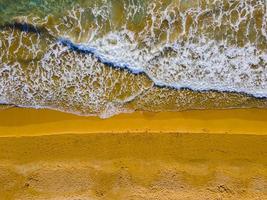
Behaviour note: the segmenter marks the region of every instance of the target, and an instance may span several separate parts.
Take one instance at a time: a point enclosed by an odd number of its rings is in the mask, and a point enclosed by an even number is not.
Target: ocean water
[[[212,109],[258,107],[263,108],[267,106],[267,0],[89,0],[22,0],[12,1],[0,0],[0,103],[14,105],[22,107],[49,108],[84,115],[96,115],[102,117],[107,117],[123,112],[131,112],[136,110],[147,111],[176,111],[192,109]]]

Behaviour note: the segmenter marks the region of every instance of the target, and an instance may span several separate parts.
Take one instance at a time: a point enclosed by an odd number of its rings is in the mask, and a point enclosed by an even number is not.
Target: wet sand
[[[265,135],[267,134],[267,128],[266,124],[267,120],[267,109],[243,109],[221,110],[202,110],[179,112],[163,112],[155,113],[139,112],[128,114],[121,114],[108,119],[101,119],[97,117],[84,117],[55,111],[49,110],[41,110],[18,108],[9,108],[0,112],[0,137],[21,136],[34,136],[47,135],[70,134],[93,133],[142,133],[146,132],[155,133],[196,133],[231,134],[242,134]]]
[[[267,114],[267,110],[252,109],[245,110],[192,111],[176,113],[137,113],[120,115],[105,120],[92,117],[81,117],[56,111],[11,108],[0,111],[0,199],[52,199],[82,199],[132,199],[161,199],[202,199],[243,199],[247,200],[256,199],[262,200],[267,198]]]

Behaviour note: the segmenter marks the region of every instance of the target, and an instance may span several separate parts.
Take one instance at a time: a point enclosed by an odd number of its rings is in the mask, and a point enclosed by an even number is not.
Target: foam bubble
[[[186,43],[182,45],[178,42],[171,44],[163,45],[159,48],[155,47],[150,49],[144,49],[138,48],[138,43],[126,40],[127,33],[134,34],[129,32],[123,32],[113,32],[91,43],[85,44],[76,44],[69,42],[69,47],[75,48],[85,53],[89,53],[93,55],[103,63],[112,66],[129,69],[133,74],[144,73],[157,85],[171,87],[178,89],[184,88],[188,88],[199,91],[211,90],[246,93],[258,97],[267,97],[267,70],[265,66],[267,65],[266,58],[267,54],[259,50],[254,45],[249,45],[242,47],[229,46],[203,37],[198,43]]]
[[[265,0],[253,1],[248,0],[232,1],[228,0],[194,1],[159,0],[155,1],[112,1],[108,0],[94,1],[82,1],[76,0],[70,6],[62,8],[62,12],[45,14],[43,10],[41,15],[34,12],[30,15],[21,13],[10,22],[10,26],[1,26],[0,39],[0,102],[26,107],[47,108],[84,115],[100,115],[104,118],[116,113],[153,108],[168,101],[173,103],[173,109],[216,108],[226,104],[227,108],[248,106],[247,101],[254,105],[248,96],[261,97],[267,97],[267,8]],[[29,25],[39,31],[21,30],[12,26],[12,22]],[[208,91],[197,97],[199,92],[191,93],[181,88],[186,88],[198,91]],[[234,97],[232,102],[224,104],[227,99],[226,94]],[[264,106],[266,101],[252,99]],[[200,100],[205,103],[199,105]],[[213,106],[209,107],[209,101]],[[171,110],[172,106],[166,107]],[[234,95],[227,92],[234,92]],[[221,101],[216,102],[215,98]]]

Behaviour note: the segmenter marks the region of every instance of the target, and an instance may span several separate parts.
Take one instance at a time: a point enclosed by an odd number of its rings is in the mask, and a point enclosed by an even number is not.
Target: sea
[[[0,104],[21,107],[52,109],[79,115],[92,116],[107,118],[120,113],[128,113],[136,111],[161,112],[201,109],[226,109],[255,107],[260,108],[267,108],[267,0],[261,0],[0,0]]]

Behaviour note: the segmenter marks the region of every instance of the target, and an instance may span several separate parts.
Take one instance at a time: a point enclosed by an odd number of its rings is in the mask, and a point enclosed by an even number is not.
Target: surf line
[[[155,86],[159,88],[163,88],[175,90],[188,90],[198,92],[225,92],[237,94],[240,94],[259,99],[267,99],[267,96],[263,96],[255,95],[254,94],[242,91],[227,90],[219,89],[195,89],[189,86],[169,85],[164,83],[164,82],[157,80],[151,76],[149,74],[145,69],[135,69],[131,68],[131,65],[127,63],[112,62],[98,54],[97,49],[98,48],[73,43],[71,40],[63,38],[59,38],[58,40],[59,44],[60,44],[67,47],[70,51],[74,51],[78,53],[90,55],[97,59],[97,61],[112,68],[121,70],[125,70],[132,74],[137,75],[145,75],[148,79],[152,81],[154,85]]]
[[[52,37],[54,41],[64,46],[67,46],[70,51],[74,51],[78,53],[90,55],[97,59],[97,61],[105,65],[113,68],[119,70],[125,70],[132,74],[137,75],[143,75],[153,82],[154,86],[160,88],[164,88],[174,90],[188,90],[198,92],[225,92],[237,94],[240,94],[259,99],[267,99],[267,95],[258,95],[250,93],[243,91],[239,91],[227,89],[218,89],[208,88],[210,89],[193,88],[189,86],[183,86],[176,84],[167,84],[154,78],[144,69],[133,69],[129,63],[121,62],[112,62],[98,54],[97,48],[74,43],[70,40],[65,38],[56,38],[47,31],[45,27],[41,27],[27,23],[23,22],[22,23],[18,22],[0,25],[0,29],[10,28],[12,29],[16,29],[22,32],[38,34],[38,35],[43,34],[47,36]]]

